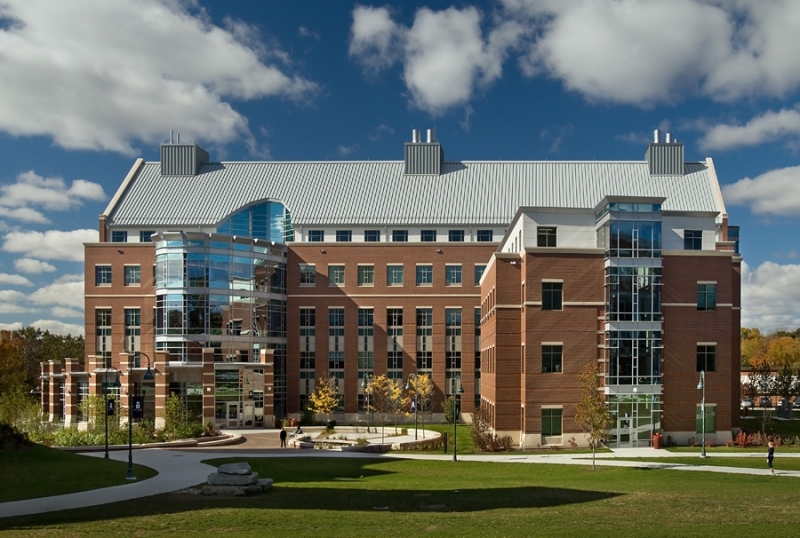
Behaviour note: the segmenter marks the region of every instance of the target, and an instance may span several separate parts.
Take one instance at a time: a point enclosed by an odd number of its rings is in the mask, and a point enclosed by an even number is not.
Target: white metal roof
[[[359,162],[228,162],[203,164],[197,176],[162,176],[159,162],[147,162],[122,186],[109,207],[107,224],[114,226],[213,226],[243,207],[258,201],[269,199],[283,202],[291,211],[294,225],[418,225],[422,224],[507,225],[521,206],[592,209],[606,195],[664,197],[663,211],[725,212],[722,200],[715,196],[719,187],[712,162],[686,163],[684,176],[650,176],[646,162],[444,162],[441,175],[406,176],[403,161],[363,161]]]

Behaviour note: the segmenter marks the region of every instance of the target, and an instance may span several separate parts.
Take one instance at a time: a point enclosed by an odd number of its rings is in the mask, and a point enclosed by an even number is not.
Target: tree
[[[750,376],[750,382],[755,388],[757,392],[763,396],[773,396],[775,389],[775,380],[772,374],[772,369],[766,358],[758,359],[751,359],[751,364],[752,368]],[[767,422],[770,412],[762,410],[762,431],[766,431]]]
[[[595,457],[597,445],[610,438],[610,430],[612,418],[600,388],[597,365],[590,361],[586,365],[579,378],[580,386],[582,390],[580,399],[576,406],[577,410],[575,420],[587,435],[592,451],[592,467],[595,468]]]
[[[754,329],[742,328],[740,332],[741,340],[741,364],[744,366],[750,365],[752,360],[759,360],[766,356],[767,352],[767,341],[758,329]]]
[[[330,423],[330,414],[336,410],[340,401],[334,376],[326,376],[318,379],[315,390],[309,397],[310,401],[309,408],[315,413],[326,415],[326,422]]]
[[[766,354],[770,364],[777,367],[787,366],[791,367],[800,364],[800,341],[788,336],[784,336],[770,339],[767,348]]]
[[[454,394],[446,398],[442,403],[442,405],[445,421],[450,424],[453,424],[455,420],[455,414],[457,398]]]
[[[424,433],[425,423],[425,412],[430,411],[432,402],[433,390],[433,384],[429,374],[416,374],[410,380],[410,397],[415,399],[416,412],[422,419],[422,428]]]
[[[365,390],[370,396],[370,408],[378,414],[381,421],[382,443],[384,442],[384,433],[385,423],[389,414],[393,412],[397,407],[397,403],[402,397],[402,389],[401,385],[397,380],[388,378],[384,373],[373,378],[369,381]]]
[[[18,351],[18,347],[8,331],[3,331],[0,335],[0,396],[7,393],[17,390],[24,390],[25,384],[25,375],[24,366],[21,355]]]
[[[788,400],[797,393],[798,385],[794,377],[794,372],[791,366],[786,362],[778,372],[775,378],[775,392],[783,399]]]

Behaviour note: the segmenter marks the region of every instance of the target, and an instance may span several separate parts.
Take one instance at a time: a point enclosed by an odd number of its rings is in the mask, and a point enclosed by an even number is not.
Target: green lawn
[[[592,471],[588,462],[586,466],[374,459],[270,458],[247,460],[263,476],[275,478],[276,487],[262,495],[248,498],[216,498],[183,494],[168,494],[100,507],[0,520],[0,536],[196,536],[260,536],[280,534],[288,536],[588,536],[734,536],[746,529],[758,529],[759,536],[790,536],[796,533],[800,518],[796,505],[797,481],[789,478],[605,467]],[[215,465],[238,458],[210,462]]]
[[[627,461],[658,462],[666,465],[673,464],[683,464],[703,466],[714,466],[731,467],[768,470],[765,452],[763,457],[720,457],[714,458],[712,454],[709,458],[688,457],[622,458],[615,458]],[[785,470],[800,471],[800,458],[780,458],[780,453],[777,451],[774,463],[775,471]]]
[[[24,445],[14,450],[0,451],[0,502],[19,500],[71,493],[118,485],[126,483],[127,463],[99,458],[79,455],[38,445]],[[157,475],[156,471],[147,467],[134,464],[134,472],[139,481]]]

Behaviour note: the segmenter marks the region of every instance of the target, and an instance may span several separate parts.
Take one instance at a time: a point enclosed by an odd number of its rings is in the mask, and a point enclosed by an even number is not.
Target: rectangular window
[[[474,267],[474,283],[476,286],[480,285],[480,281],[486,268],[486,264],[476,264]]]
[[[460,308],[449,308],[445,310],[445,337],[446,341],[445,358],[445,366],[447,370],[457,370],[461,368],[462,348],[462,312]],[[453,389],[458,388],[454,384]]]
[[[387,286],[403,286],[403,265],[387,265]]]
[[[374,265],[358,265],[358,286],[374,286]]]
[[[684,230],[684,250],[702,250],[702,230]]]
[[[448,238],[449,242],[464,242],[464,230],[449,230],[448,234]]]
[[[447,265],[445,269],[446,285],[451,286],[460,286],[462,283],[462,269],[461,265]]]
[[[421,233],[421,241],[424,242],[435,242],[437,237],[437,233],[436,230],[422,230]]]
[[[107,368],[111,366],[111,329],[112,325],[111,318],[112,310],[107,308],[98,308],[95,312],[96,347],[95,352],[96,356],[100,358],[103,367]]]
[[[372,370],[374,366],[374,312],[373,308],[359,308],[358,313],[358,361],[359,377],[364,380],[366,373],[362,370]]]
[[[556,373],[561,372],[562,366],[562,355],[563,345],[542,345],[542,373]]]
[[[477,242],[489,242],[493,241],[493,230],[477,230]]]
[[[387,313],[387,375],[390,379],[402,377],[403,359],[403,310],[398,308],[388,308]]]
[[[431,370],[432,366],[432,308],[417,308],[416,313],[416,326],[417,344],[416,348],[417,358],[417,370]]]
[[[380,230],[365,230],[364,235],[364,242],[380,242]]]
[[[352,231],[348,230],[336,230],[336,242],[352,242]]]
[[[324,230],[310,230],[308,233],[308,242],[324,242]]]
[[[156,232],[154,231],[149,230],[147,231],[140,231],[139,236],[140,243],[141,242],[152,242],[151,236]]]
[[[557,238],[556,227],[550,227],[539,226],[537,229],[537,247],[556,247],[557,243]]]
[[[98,265],[95,267],[96,281],[96,286],[104,286],[111,285],[112,281],[112,273],[110,265]]]
[[[716,308],[716,284],[697,284],[697,311],[714,311]]]
[[[542,310],[562,310],[562,299],[563,283],[559,282],[542,282]]]
[[[716,345],[697,345],[697,371],[715,372]]]
[[[329,286],[344,286],[345,282],[345,265],[328,265],[329,281]]]
[[[119,242],[127,242],[127,231],[112,231],[112,242],[118,243]]]
[[[328,352],[329,362],[329,369],[343,369],[345,357],[344,354],[344,341],[343,341],[345,321],[344,308],[329,308],[329,348]]]
[[[130,353],[135,353],[134,361],[135,361],[134,367],[139,367],[140,335],[140,319],[141,321],[140,309],[126,309],[124,310],[125,320],[125,350]]]
[[[392,242],[408,242],[408,230],[392,230]]]
[[[705,433],[715,433],[716,429],[716,405],[705,405]],[[696,433],[701,435],[703,428],[702,413],[702,409],[701,405],[696,405]]]
[[[542,435],[547,436],[558,436],[562,435],[562,409],[542,409]]]
[[[432,265],[418,265],[416,268],[416,283],[418,286],[425,285],[432,285],[432,276],[433,272]]]
[[[124,272],[125,286],[136,286],[140,285],[141,281],[141,272],[139,264],[134,266],[124,266]]]
[[[299,268],[300,272],[300,286],[311,286],[315,285],[316,279],[316,270],[315,265],[311,264],[300,264]]]

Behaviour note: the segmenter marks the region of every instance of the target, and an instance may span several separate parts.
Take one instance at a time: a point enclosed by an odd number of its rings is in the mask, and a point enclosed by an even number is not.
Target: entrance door
[[[227,409],[228,427],[239,427],[239,404],[235,402],[228,402]]]
[[[617,417],[617,447],[622,448],[626,448],[633,447],[635,438],[633,434],[633,417],[623,415]]]

